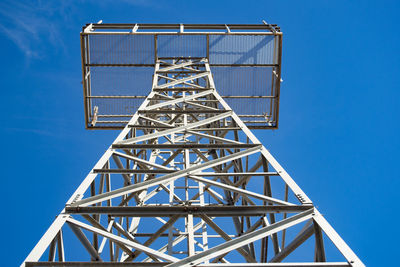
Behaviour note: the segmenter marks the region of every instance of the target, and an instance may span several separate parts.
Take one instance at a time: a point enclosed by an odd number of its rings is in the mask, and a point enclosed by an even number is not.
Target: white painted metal
[[[289,175],[252,133],[218,93],[216,89],[207,59],[179,58],[168,60],[158,61],[155,66],[152,86],[153,90],[68,201],[65,208],[40,240],[21,266],[28,262],[32,266],[45,258],[46,250],[51,250],[49,259],[63,261],[68,261],[68,247],[63,242],[67,237],[60,232],[68,223],[89,254],[82,262],[91,258],[123,265],[129,263],[153,263],[157,266],[339,266],[364,266],[360,260],[314,207],[311,201]],[[323,239],[322,235],[314,235],[320,245],[329,239],[342,254],[345,262],[300,262],[290,263],[274,262],[286,259],[282,255],[296,252],[296,248],[314,233],[313,226],[318,226],[327,238]],[[128,212],[122,215],[115,211],[131,207],[140,208],[142,213]],[[162,218],[161,211],[164,207],[180,209]],[[177,85],[196,89],[182,92],[171,90]],[[285,186],[281,188],[271,186],[270,176]],[[287,237],[289,249],[285,249],[278,244],[284,244],[282,235]],[[277,205],[282,216],[267,211]],[[285,212],[285,207],[292,207],[291,212]],[[304,230],[299,230],[294,225],[302,225]],[[314,248],[322,250],[325,246],[319,245]],[[211,213],[222,208],[225,212]],[[272,244],[273,252],[268,249],[268,244]],[[319,251],[319,255],[324,255],[325,251]],[[85,31],[90,32],[90,24]],[[167,150],[161,145],[169,145]],[[154,218],[154,208],[158,214]],[[94,236],[90,239],[88,231]],[[138,30],[137,24],[132,31]]]

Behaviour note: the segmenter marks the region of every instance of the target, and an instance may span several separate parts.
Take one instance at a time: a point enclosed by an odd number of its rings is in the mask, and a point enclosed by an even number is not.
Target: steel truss
[[[64,208],[21,266],[242,266],[365,266],[322,216],[307,196],[227,104],[216,90],[207,59],[164,59],[160,58],[155,65],[152,90],[126,126],[100,159],[66,204]],[[343,262],[329,262],[324,247],[327,241],[332,242],[343,256]],[[77,262],[69,260],[68,248],[73,241],[82,245],[73,245],[73,255],[78,250],[86,255]]]

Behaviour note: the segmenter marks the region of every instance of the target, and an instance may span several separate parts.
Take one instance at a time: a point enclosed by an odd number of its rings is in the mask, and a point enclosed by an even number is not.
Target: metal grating
[[[274,42],[275,36],[267,35],[210,35],[209,52],[209,56],[210,64],[274,64]]]
[[[212,67],[211,69],[213,74],[217,89],[220,94],[224,96],[267,96],[271,96],[272,82],[272,67]]]
[[[216,89],[243,119],[249,128],[278,128],[278,109],[279,97],[281,49],[282,34],[277,26],[271,25],[188,25],[172,24],[166,25],[158,24],[87,24],[81,34],[85,114],[85,124],[87,129],[115,129],[122,128],[128,120],[136,111],[141,102],[150,92],[155,61],[174,58],[205,58],[209,61],[216,85]]]
[[[207,57],[207,39],[205,35],[160,35],[157,39],[157,51],[158,57]]]
[[[93,96],[114,96],[112,95],[129,96],[136,95],[140,92],[141,95],[146,95],[150,92],[151,88],[152,76],[154,72],[154,68],[150,67],[91,67],[91,88]]]
[[[154,64],[154,37],[149,35],[88,35],[89,60],[90,64]]]

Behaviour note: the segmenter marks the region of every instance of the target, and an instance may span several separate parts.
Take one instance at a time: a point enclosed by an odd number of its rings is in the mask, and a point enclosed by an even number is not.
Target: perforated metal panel
[[[271,25],[189,25],[171,24],[167,25],[145,24],[91,24],[85,26],[81,34],[85,114],[85,123],[87,128],[94,129],[116,129],[124,126],[150,91],[155,61],[173,58],[205,58],[209,61],[216,85],[217,90],[246,123],[251,128],[278,128],[278,118],[279,88],[280,82],[281,34],[278,27]]]

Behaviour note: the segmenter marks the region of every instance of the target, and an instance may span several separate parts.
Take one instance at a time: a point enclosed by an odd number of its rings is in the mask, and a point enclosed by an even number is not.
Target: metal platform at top
[[[81,41],[84,96],[85,124],[87,129],[119,129],[124,127],[150,91],[155,62],[165,60],[188,58],[197,59],[206,58],[210,65],[218,92],[237,113],[250,129],[274,129],[278,128],[279,102],[279,95],[281,75],[282,34],[278,25],[272,24],[116,24],[106,24],[98,23],[85,25],[81,33]],[[182,85],[182,90],[191,85]]]

